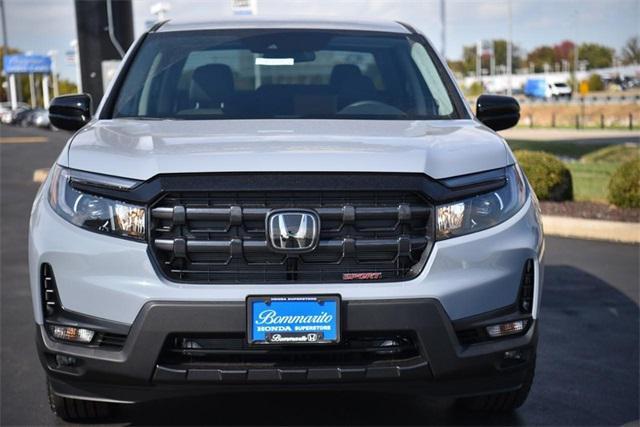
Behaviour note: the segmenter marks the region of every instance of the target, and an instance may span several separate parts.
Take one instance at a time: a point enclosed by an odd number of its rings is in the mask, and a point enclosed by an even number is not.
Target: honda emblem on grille
[[[274,210],[267,215],[266,223],[267,239],[272,250],[279,252],[309,252],[314,250],[318,246],[320,227],[320,221],[318,215],[314,211],[308,210]]]

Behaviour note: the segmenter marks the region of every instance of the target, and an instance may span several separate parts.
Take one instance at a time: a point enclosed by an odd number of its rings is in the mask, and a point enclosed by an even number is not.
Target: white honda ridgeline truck
[[[520,108],[512,97],[480,96],[475,118],[443,61],[423,35],[402,22],[270,21],[248,19],[193,24],[161,23],[142,36],[128,52],[117,75],[94,114],[89,95],[56,97],[50,108],[51,123],[61,129],[75,130],[36,198],[31,215],[29,245],[30,279],[40,358],[47,375],[51,408],[64,420],[107,416],[113,404],[224,391],[322,388],[401,391],[458,397],[464,406],[484,410],[510,411],[525,402],[534,374],[542,274],[543,237],[536,198],[505,141],[493,131],[516,125]]]

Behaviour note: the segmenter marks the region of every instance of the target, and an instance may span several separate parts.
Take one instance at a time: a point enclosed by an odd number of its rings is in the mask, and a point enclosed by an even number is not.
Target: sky
[[[640,35],[640,0],[512,0],[513,42],[527,51],[541,44],[554,44],[567,39],[579,42],[595,42],[614,47],[618,52],[628,38]],[[271,17],[304,16],[401,20],[421,30],[437,48],[441,48],[440,0],[258,0],[258,15]],[[74,0],[4,0],[9,46],[43,55],[52,50],[57,51],[58,70],[63,78],[74,79],[74,66],[65,61],[65,52],[70,50],[69,43],[75,36]],[[446,5],[446,56],[450,59],[460,59],[463,45],[475,44],[479,40],[508,38],[508,0],[444,0]],[[167,18],[184,21],[200,21],[232,15],[231,0],[161,0],[172,5]],[[133,0],[135,35],[139,36],[146,28],[146,22],[153,19],[149,7],[159,0]]]

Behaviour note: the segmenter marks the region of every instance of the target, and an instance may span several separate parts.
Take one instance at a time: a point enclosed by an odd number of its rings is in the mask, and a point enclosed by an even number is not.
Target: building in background
[[[109,76],[113,74],[115,69],[134,39],[133,16],[131,0],[75,0],[75,6],[82,89],[91,95],[95,106],[101,101]]]

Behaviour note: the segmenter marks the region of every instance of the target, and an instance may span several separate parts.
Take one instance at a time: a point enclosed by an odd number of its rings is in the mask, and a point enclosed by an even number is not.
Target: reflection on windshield
[[[458,118],[437,61],[423,45],[402,34],[372,34],[360,32],[227,30],[222,31],[175,32],[150,34],[134,60],[116,100],[113,116],[154,119],[241,119],[284,118],[291,119],[318,118],[347,119],[421,119]]]

